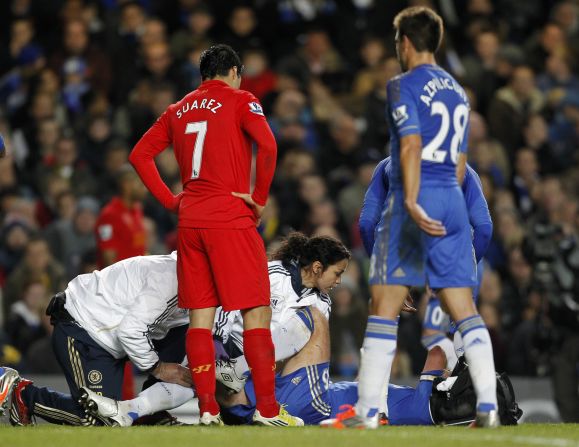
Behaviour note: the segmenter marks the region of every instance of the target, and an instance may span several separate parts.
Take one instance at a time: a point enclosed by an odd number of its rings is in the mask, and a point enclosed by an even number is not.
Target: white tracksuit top
[[[268,266],[270,285],[270,293],[272,316],[270,329],[273,331],[294,314],[298,309],[310,306],[317,307],[325,317],[329,318],[331,307],[331,298],[326,294],[320,292],[316,289],[308,288],[302,286],[299,295],[295,290],[292,281],[292,274],[287,268],[283,266],[281,261],[269,261]],[[231,337],[241,351],[243,348],[243,320],[239,311],[224,312],[222,308],[218,308],[214,326],[214,333],[225,342]],[[295,282],[301,285],[301,276],[298,280],[299,270],[296,270],[293,274]]]
[[[115,358],[119,359],[127,356],[142,371],[148,370],[159,360],[151,340],[163,339],[171,328],[189,324],[188,310],[177,308],[176,251],[168,255],[140,256],[120,261],[99,271],[81,275],[70,281],[66,290],[66,310],[95,341]]]

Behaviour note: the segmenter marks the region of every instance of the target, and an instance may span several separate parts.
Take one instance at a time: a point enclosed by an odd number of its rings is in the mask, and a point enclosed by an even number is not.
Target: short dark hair
[[[400,12],[394,19],[394,27],[398,34],[400,40],[404,35],[411,41],[416,51],[420,52],[427,51],[433,53],[437,51],[441,43],[443,34],[443,22],[441,17],[431,9],[426,7],[409,7]]]
[[[201,76],[202,80],[212,79],[218,76],[227,76],[231,68],[236,67],[238,75],[241,75],[242,69],[241,59],[235,50],[228,45],[222,44],[211,46],[211,47],[202,52],[199,63]]]

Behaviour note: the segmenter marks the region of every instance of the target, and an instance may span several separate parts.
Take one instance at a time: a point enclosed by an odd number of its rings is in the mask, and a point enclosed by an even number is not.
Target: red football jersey
[[[179,226],[193,228],[246,228],[255,224],[255,217],[251,208],[243,200],[232,196],[232,192],[249,193],[252,153],[252,140],[267,141],[265,150],[269,152],[267,164],[262,163],[261,174],[259,162],[261,147],[258,142],[258,173],[262,178],[257,180],[253,197],[256,202],[264,205],[275,166],[275,141],[267,123],[260,104],[254,95],[246,91],[233,89],[223,81],[211,80],[202,83],[200,87],[169,107],[141,139],[131,154],[131,161],[149,188],[164,205],[172,198],[162,191],[155,194],[156,184],[150,184],[151,170],[157,171],[150,164],[145,165],[144,161],[148,161],[171,144],[179,165],[184,192],[179,208]],[[256,137],[262,134],[264,128],[269,134],[265,139]]]
[[[115,250],[117,255],[116,261],[118,261],[136,256],[141,256],[146,254],[146,233],[143,220],[143,214],[141,206],[137,204],[132,208],[128,208],[119,197],[114,197],[109,203],[104,206],[100,213],[95,226],[98,252],[99,255],[98,262],[99,269],[104,267],[100,252],[107,249]]]

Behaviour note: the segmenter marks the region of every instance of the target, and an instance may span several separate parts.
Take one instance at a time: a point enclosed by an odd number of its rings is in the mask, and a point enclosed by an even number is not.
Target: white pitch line
[[[485,434],[478,432],[476,437],[477,441],[481,439],[487,441],[505,443],[510,441],[528,445],[555,447],[579,447],[579,441],[562,438],[550,438],[520,435],[515,435],[489,434]],[[469,442],[473,442],[473,437],[455,433],[440,433],[435,437],[440,438],[445,438],[449,440]],[[423,438],[424,433],[413,433],[409,432],[403,433],[397,433],[393,431],[389,433],[393,437],[410,438]],[[384,434],[388,433],[385,429]]]
[[[545,446],[568,447],[579,447],[579,442],[573,440],[561,438],[554,438],[534,437],[519,435],[512,436],[496,434],[486,434],[481,436],[477,436],[477,438],[481,438],[487,441],[502,442],[507,442],[507,441],[523,443],[530,445]],[[472,441],[472,438],[468,437],[460,436],[461,439],[467,441]],[[453,436],[453,438],[457,438]]]

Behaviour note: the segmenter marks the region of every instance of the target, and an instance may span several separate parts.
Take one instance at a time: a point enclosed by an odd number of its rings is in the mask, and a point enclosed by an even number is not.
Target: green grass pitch
[[[336,447],[340,446],[367,447],[375,446],[410,447],[522,447],[532,446],[567,447],[579,447],[579,424],[525,424],[518,427],[502,427],[495,430],[469,429],[462,427],[388,427],[375,430],[336,430],[314,427],[286,429],[251,427],[202,428],[193,426],[177,427],[136,427],[127,429],[102,427],[76,428],[44,425],[32,427],[13,428],[6,425],[0,425],[0,446],[53,447],[75,446],[90,447],[96,446],[147,447],[211,446],[224,447],[304,447],[308,446],[323,447]]]

